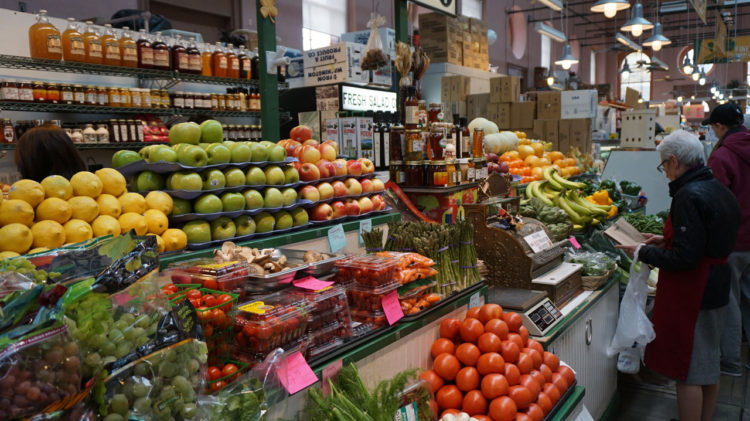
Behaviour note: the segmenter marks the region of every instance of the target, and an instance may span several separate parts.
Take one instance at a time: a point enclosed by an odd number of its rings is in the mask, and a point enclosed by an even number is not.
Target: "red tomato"
[[[439,355],[435,359],[433,365],[434,370],[439,376],[445,380],[451,381],[454,380],[457,374],[461,367],[459,360],[454,356],[448,353],[444,353]]]
[[[443,379],[433,370],[428,370],[421,373],[420,378],[425,381],[430,385],[431,392],[434,393],[441,388],[444,384]]]
[[[484,333],[484,327],[482,323],[478,320],[474,318],[466,318],[462,324],[461,323],[460,332],[461,338],[466,342],[476,343],[477,339]]]
[[[559,360],[557,356],[549,352],[544,352],[543,359],[543,363],[549,367],[553,372],[557,372],[559,367]]]
[[[492,418],[486,415],[477,414],[472,417],[474,418],[478,421],[493,421]]]
[[[432,344],[431,349],[431,354],[433,358],[434,358],[443,353],[454,354],[455,350],[455,345],[451,340],[444,338],[439,338]]]
[[[487,408],[488,404],[487,401],[481,392],[477,390],[470,390],[464,397],[462,404],[462,411],[472,416],[479,414],[484,414],[487,412]]]
[[[437,392],[436,397],[438,404],[441,409],[460,409],[462,405],[463,399],[463,395],[459,389],[454,385],[445,385]]]
[[[454,415],[458,415],[462,412],[460,410],[450,408],[452,409],[447,409],[442,412],[440,416],[440,418],[442,418],[449,414]]]
[[[480,307],[475,307],[468,309],[465,319],[472,318],[478,319],[480,309],[482,308]]]
[[[223,381],[218,381],[211,384],[211,391],[214,392],[221,390],[227,384]]]
[[[207,372],[207,377],[209,381],[215,380],[221,378],[222,376],[222,372],[219,368],[211,366],[212,367],[208,367]]]
[[[502,396],[492,400],[489,407],[489,414],[493,421],[512,421],[515,419],[517,411],[517,406],[513,400],[506,396]]]
[[[553,373],[552,378],[552,383],[557,387],[560,392],[561,395],[568,389],[569,385],[567,381],[566,377],[559,373]]]
[[[489,332],[484,332],[478,339],[478,347],[483,353],[496,352],[500,351],[501,347],[501,340],[498,336],[493,333]]]
[[[528,330],[525,326],[521,326],[518,331],[518,333],[521,337],[523,341],[523,346],[526,347],[528,343],[529,338],[529,334]]]
[[[518,345],[511,341],[507,340],[501,343],[501,350],[502,356],[506,363],[516,363],[518,360],[520,352]]]
[[[509,389],[509,385],[507,379],[501,374],[492,373],[483,377],[481,384],[481,390],[484,396],[488,399],[492,399],[507,394]]]
[[[218,289],[218,285],[216,280],[212,278],[210,278],[202,281],[202,287],[208,289],[214,290]]]
[[[523,409],[528,408],[532,401],[532,393],[527,387],[518,385],[510,387],[508,395],[515,403],[519,409]]]
[[[479,374],[483,376],[492,373],[497,373],[502,374],[504,371],[504,367],[505,363],[501,355],[495,352],[487,353],[480,356],[477,362],[476,366]]]
[[[526,346],[529,348],[534,349],[542,355],[544,354],[544,351],[542,345],[537,341],[533,339],[529,339]]]
[[[541,387],[535,379],[527,374],[522,375],[520,380],[520,384],[528,389],[531,393],[532,402],[536,401],[539,393],[541,392]]]
[[[188,291],[187,295],[186,295],[188,299],[196,299],[200,300],[202,296],[202,294],[199,290],[195,289],[191,289],[193,290]]]
[[[202,325],[202,326],[205,339],[206,338],[211,338],[213,335],[213,327],[209,324],[206,324]]]
[[[455,380],[455,384],[461,391],[466,392],[476,389],[479,385],[480,377],[478,371],[473,367],[463,367],[458,373]]]
[[[226,327],[228,319],[223,311],[219,309],[213,309],[215,310],[211,310],[212,314],[211,319],[212,317],[212,321],[217,328],[221,328]]]
[[[544,418],[545,413],[541,407],[535,403],[532,403],[526,411],[526,415],[534,421],[542,421]]]
[[[519,351],[524,348],[522,337],[519,334],[515,333],[509,333],[507,341],[508,340],[513,342],[518,346],[519,350]]]
[[[198,308],[202,307],[202,305],[200,301],[200,299],[189,299],[190,302],[193,307],[197,309]]]
[[[546,383],[543,388],[543,393],[551,400],[553,407],[561,397],[561,393],[557,387],[552,383]]]
[[[561,365],[558,369],[558,373],[560,373],[566,380],[568,384],[568,385],[572,385],[575,380],[575,374],[571,368],[570,367]]]
[[[546,380],[543,374],[538,370],[532,370],[529,374],[537,383],[541,389],[544,385],[546,381]]]
[[[238,367],[231,363],[227,363],[222,369],[222,377],[231,376],[237,373],[238,369]]]
[[[200,321],[205,324],[211,321],[212,315],[211,311],[207,308],[202,306],[200,306],[196,308],[197,314]]]
[[[202,301],[205,306],[210,308],[216,306],[217,302],[216,298],[215,296],[211,294],[207,294],[202,297]]]
[[[542,392],[541,392],[538,397],[537,399],[537,403],[542,409],[545,415],[550,412],[553,407],[552,401],[551,400],[547,395],[546,393]]]
[[[455,355],[461,363],[467,366],[475,366],[477,361],[480,357],[481,353],[480,349],[475,345],[467,342],[460,345],[456,349]]]
[[[515,364],[510,364],[506,363],[504,369],[504,374],[510,386],[518,385],[520,382],[520,378],[521,374],[518,368]]]
[[[485,324],[485,332],[489,332],[493,333],[498,336],[501,340],[505,340],[508,338],[509,330],[508,325],[503,320],[497,319],[492,319]]]
[[[178,291],[177,287],[173,284],[168,284],[162,287],[162,292],[168,295],[170,295],[175,293]]]
[[[217,305],[221,305],[226,303],[230,303],[229,304],[223,305],[221,308],[225,313],[230,311],[231,309],[231,303],[233,299],[230,295],[226,294],[223,294],[218,296],[217,301]]]
[[[441,321],[440,328],[440,334],[442,338],[446,338],[452,340],[456,340],[460,338],[459,333],[461,325],[460,320],[453,318],[449,318]]]
[[[541,365],[543,361],[542,353],[541,355],[537,350],[530,348],[524,348],[521,353],[527,354],[532,360],[534,369],[538,369]]]
[[[517,365],[521,374],[528,374],[533,368],[533,361],[529,355],[525,354],[519,354]]]
[[[526,414],[522,412],[519,412],[515,415],[517,416],[513,419],[516,421],[533,421],[533,419]]]
[[[552,371],[546,364],[542,364],[539,368],[540,373],[543,375],[544,381],[546,383],[548,383],[552,381],[552,376],[553,372]]]
[[[502,317],[503,310],[501,306],[497,304],[488,303],[480,307],[478,315],[478,319],[484,324],[488,322],[493,319],[498,319]]]
[[[523,321],[522,317],[518,314],[514,312],[507,312],[503,314],[503,320],[507,323],[509,328],[511,332],[518,332],[520,327],[522,326]]]

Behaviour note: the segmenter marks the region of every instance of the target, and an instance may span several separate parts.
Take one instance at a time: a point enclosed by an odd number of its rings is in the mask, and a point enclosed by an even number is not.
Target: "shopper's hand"
[[[624,250],[626,254],[628,254],[632,258],[637,247],[637,245],[615,245],[615,248]]]
[[[648,233],[642,233],[643,235],[646,239],[645,244],[648,245],[652,245],[656,247],[663,248],[664,248],[666,244],[663,236],[659,235],[656,235]]]

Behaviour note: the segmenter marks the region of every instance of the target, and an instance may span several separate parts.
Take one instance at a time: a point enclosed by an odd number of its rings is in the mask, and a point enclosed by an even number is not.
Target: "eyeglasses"
[[[670,160],[668,159],[664,160],[663,160],[656,168],[658,172],[663,173],[664,171],[664,164]]]

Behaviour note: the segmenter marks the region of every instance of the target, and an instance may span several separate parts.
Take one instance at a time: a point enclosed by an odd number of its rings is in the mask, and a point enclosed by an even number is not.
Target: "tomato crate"
[[[336,283],[347,283],[353,281],[360,285],[368,287],[377,287],[391,284],[394,280],[395,272],[399,262],[393,258],[367,255],[363,256],[357,256],[335,262],[338,270],[335,276]]]
[[[169,302],[173,305],[184,300],[189,300],[196,310],[199,322],[203,330],[204,336],[207,340],[211,338],[216,334],[232,328],[232,322],[236,309],[238,299],[238,295],[232,293],[204,288],[193,288],[179,294]]]
[[[313,313],[311,312],[308,319],[307,331],[308,333],[317,331],[332,323],[337,321],[343,325],[347,326],[351,324],[351,319],[348,306],[345,302],[336,307],[323,312]]]
[[[238,295],[241,301],[244,299],[245,293],[244,285],[249,278],[250,271],[250,267],[247,262],[239,261],[235,261],[223,263],[215,263],[211,258],[200,258],[176,263],[169,266],[166,271],[174,284],[192,284],[199,283],[201,287],[226,292],[230,292]]]
[[[356,283],[347,284],[347,296],[350,309],[364,310],[369,311],[378,311],[382,310],[382,299],[390,293],[397,290],[399,286],[399,282],[393,282],[374,288],[370,287],[366,287]]]
[[[239,377],[249,369],[249,364],[244,362],[228,359],[230,360],[224,360],[224,363],[210,366],[208,368],[206,376],[206,384],[205,393],[213,393],[217,392],[230,383]],[[213,369],[219,371],[219,377],[217,377]],[[234,365],[234,370],[230,369],[231,365]],[[215,377],[212,380],[211,377]]]
[[[244,303],[238,307],[238,311],[234,318],[235,342],[243,351],[251,353],[265,353],[284,344],[290,343],[303,336],[307,328],[309,313],[307,300],[303,298],[287,292],[279,292],[259,297],[253,301]]]
[[[351,314],[352,320],[364,324],[368,324],[372,325],[374,329],[378,329],[384,327],[388,325],[387,319],[384,312],[382,310],[374,311],[362,310],[356,309],[352,309]]]
[[[166,293],[169,301],[171,302],[177,298],[185,295],[189,290],[201,288],[203,286],[200,284],[175,284],[174,283],[163,286],[161,291]],[[169,290],[177,291],[170,293],[166,292],[168,287],[170,287],[170,285],[174,288],[169,288]]]

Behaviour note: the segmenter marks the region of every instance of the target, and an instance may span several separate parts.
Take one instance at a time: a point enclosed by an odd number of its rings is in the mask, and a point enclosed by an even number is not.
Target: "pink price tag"
[[[292,281],[295,287],[316,291],[326,288],[334,284],[334,282],[330,281],[322,281],[310,276]]]
[[[581,247],[581,246],[575,238],[574,236],[570,236],[568,240],[572,244],[575,249],[580,249]]]
[[[300,352],[296,352],[291,355],[277,368],[276,372],[282,384],[291,395],[315,383],[318,379]]]
[[[330,386],[327,380],[334,378],[338,374],[341,369],[343,365],[342,359],[339,359],[322,369],[321,375],[322,387],[323,394],[326,395],[330,394]]]
[[[399,302],[398,297],[397,291],[393,291],[382,298],[382,306],[389,325],[392,325],[405,316]]]

